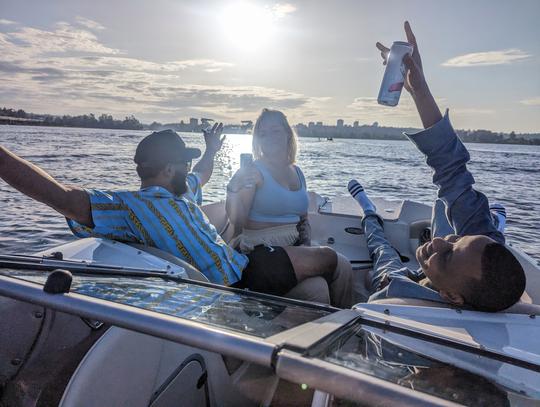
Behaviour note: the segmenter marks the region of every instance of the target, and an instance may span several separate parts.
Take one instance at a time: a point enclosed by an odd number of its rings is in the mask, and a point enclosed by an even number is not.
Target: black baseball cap
[[[202,152],[196,148],[187,148],[183,140],[174,130],[166,130],[155,132],[145,137],[137,146],[134,158],[135,163],[139,164],[164,163],[176,163],[189,161],[200,156]]]

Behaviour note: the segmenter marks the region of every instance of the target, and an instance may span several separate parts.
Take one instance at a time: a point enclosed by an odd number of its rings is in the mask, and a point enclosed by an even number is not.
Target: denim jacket
[[[444,204],[445,214],[448,222],[456,235],[485,235],[504,245],[505,241],[503,234],[497,230],[493,223],[486,196],[472,187],[475,181],[471,173],[467,170],[466,163],[471,159],[467,150],[455,133],[450,123],[447,110],[444,116],[438,123],[427,129],[414,134],[405,134],[426,157],[427,163],[433,171],[433,182],[438,188],[438,197]],[[369,300],[394,297],[416,298],[441,302],[446,302],[437,292],[417,283],[424,276],[421,269],[413,270],[406,267],[396,267],[400,262],[389,245],[383,245],[378,250],[388,251],[388,256],[384,253],[378,253],[385,261],[380,261],[381,269],[376,272],[381,276],[387,274],[390,281],[387,286],[371,295]],[[438,236],[437,231],[433,230],[433,235]]]

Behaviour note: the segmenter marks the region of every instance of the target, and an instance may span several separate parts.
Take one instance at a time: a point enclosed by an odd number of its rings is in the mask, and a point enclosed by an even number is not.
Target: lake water
[[[431,173],[425,164],[423,156],[407,141],[357,140],[335,139],[331,141],[306,138],[301,138],[298,162],[305,173],[309,188],[324,196],[345,195],[347,182],[352,178],[360,179],[370,196],[394,199],[408,199],[431,204],[437,192],[431,181]],[[20,155],[41,167],[62,182],[86,187],[106,189],[138,189],[139,183],[132,158],[137,144],[149,131],[135,131],[15,126],[0,126],[0,143]],[[485,193],[491,202],[498,201],[506,206],[508,216],[506,233],[508,240],[540,261],[540,146],[480,144],[467,144],[471,157],[469,168],[476,178],[476,188]],[[0,249],[2,253],[30,253],[57,245],[74,239],[63,218],[51,209],[26,197],[0,180]],[[205,203],[225,199],[225,185],[239,166],[239,154],[251,151],[251,137],[247,135],[229,135],[223,148],[216,158],[213,177],[203,190]],[[204,149],[204,140],[201,134],[182,133],[186,144]]]

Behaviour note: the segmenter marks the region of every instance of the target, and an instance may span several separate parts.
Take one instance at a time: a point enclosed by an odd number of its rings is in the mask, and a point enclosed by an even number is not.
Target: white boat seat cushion
[[[188,263],[181,259],[167,252],[160,249],[154,247],[137,244],[128,244],[131,246],[160,258],[169,262],[177,265],[184,268],[187,274],[190,279],[198,281],[209,282],[208,278],[204,274]]]

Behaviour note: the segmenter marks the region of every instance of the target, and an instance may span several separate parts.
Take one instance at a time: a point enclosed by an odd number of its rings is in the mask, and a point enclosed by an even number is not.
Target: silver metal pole
[[[0,275],[0,295],[48,307],[63,312],[101,321],[113,325],[131,330],[218,353],[231,356],[239,359],[270,367],[275,346],[258,338],[232,332],[184,319],[117,303],[74,293],[62,294],[49,294],[44,292],[41,285]]]

